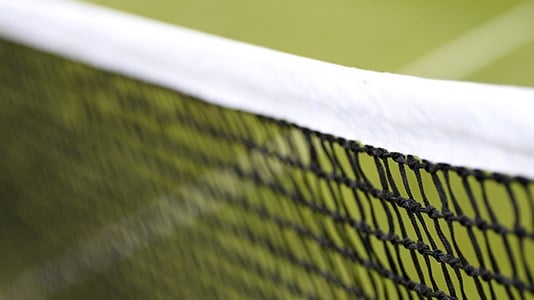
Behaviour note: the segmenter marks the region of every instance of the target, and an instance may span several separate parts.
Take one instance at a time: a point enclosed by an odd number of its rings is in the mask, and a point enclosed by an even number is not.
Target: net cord
[[[534,178],[534,89],[530,88],[427,79],[351,68],[301,57],[235,41],[97,6],[76,1],[60,0],[49,1],[39,0],[0,1],[0,37],[88,64],[102,70],[115,72],[195,96],[215,104],[281,119],[318,131],[397,152],[415,155],[431,161]]]

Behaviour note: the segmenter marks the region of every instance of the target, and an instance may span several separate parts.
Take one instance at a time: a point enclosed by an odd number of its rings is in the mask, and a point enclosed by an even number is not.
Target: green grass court
[[[347,264],[347,258],[334,253],[336,248],[348,243],[363,254],[361,238],[350,234],[349,225],[332,221],[328,213],[341,207],[357,219],[368,218],[368,245],[379,254],[361,259],[387,262],[386,252],[410,264],[396,266],[412,278],[421,278],[447,292],[445,273],[449,272],[454,286],[463,286],[468,296],[475,296],[477,281],[463,273],[458,280],[451,267],[431,260],[433,275],[417,273],[418,266],[427,270],[422,256],[412,261],[412,254],[405,246],[386,244],[378,231],[401,235],[403,222],[411,239],[419,239],[407,213],[373,200],[358,208],[351,190],[285,162],[279,158],[313,160],[305,146],[308,137],[317,149],[317,162],[328,172],[339,172],[328,158],[336,154],[349,177],[355,177],[344,149],[335,145],[325,149],[318,137],[310,137],[290,128],[281,128],[247,113],[223,112],[220,108],[189,100],[186,96],[110,74],[0,40],[0,129],[0,170],[0,298],[15,295],[22,299],[190,299],[208,298],[239,299],[261,298],[298,299],[317,294],[328,300],[350,298],[346,287],[378,285],[378,296],[410,296],[406,290],[391,282],[382,283],[377,280],[381,270]],[[394,72],[472,29],[486,23],[518,4],[520,1],[451,1],[441,3],[424,1],[289,1],[199,0],[122,1],[103,1],[106,5],[145,16],[300,55],[356,67]],[[481,188],[472,177],[468,183],[477,199],[488,199],[490,204],[480,202],[480,218],[490,223],[493,215],[508,229],[518,227],[532,229],[532,185],[510,185],[517,207],[510,201],[493,200],[510,198],[506,188],[491,181]],[[528,282],[530,265],[524,256],[534,252],[533,239],[521,242],[512,235],[473,230],[487,269]],[[463,214],[475,219],[476,213],[460,176],[439,174],[437,179],[422,175],[429,194],[420,194],[415,173],[408,170],[408,183],[402,182],[398,165],[390,160],[378,162],[392,168],[388,190],[397,189],[402,197],[428,198],[432,206],[441,208],[440,192],[429,187],[438,179],[448,197],[462,203]],[[534,86],[534,39],[482,68],[460,79]],[[456,240],[453,252],[459,256],[458,247],[469,262],[478,262],[469,230],[458,222],[450,226],[445,221],[426,219],[428,235],[437,236],[435,224],[442,227],[449,240]],[[289,192],[295,183],[310,187],[302,189],[301,202],[317,198],[324,210],[304,208],[302,203],[292,201]],[[362,153],[360,164],[371,169],[366,175],[372,186],[382,186],[373,158]],[[519,296],[518,292],[493,285],[496,297]],[[333,244],[320,246],[315,241],[328,234]],[[240,137],[250,135],[260,147],[249,146]],[[509,261],[506,248],[509,244],[517,261]],[[432,244],[431,239],[422,232],[423,243]],[[318,269],[305,269],[306,262],[315,265]],[[386,221],[389,213],[394,216],[392,225]],[[245,179],[246,175],[256,175],[257,180]],[[305,224],[308,232],[296,233]],[[225,139],[213,139],[215,132]],[[211,178],[209,185],[198,183]],[[447,246],[436,240],[440,249]]]
[[[156,4],[152,1],[105,0],[92,2],[175,24],[270,48],[343,65],[388,72],[397,72],[423,56],[453,41],[471,30],[478,28],[504,14],[509,10],[528,1],[449,1],[441,3],[413,0],[399,2],[393,1],[341,0],[327,1],[289,1],[279,0],[262,2],[241,0],[218,1],[214,0],[182,0],[178,1],[160,0]],[[444,78],[530,86],[534,85],[534,60],[530,54],[534,51],[534,41],[531,37],[527,42],[494,60],[482,69],[476,69],[462,78],[451,78],[445,74]],[[520,24],[511,24],[496,35],[489,46],[475,45],[475,52],[482,54],[492,48],[505,47],[503,40],[505,36],[532,31]],[[455,53],[460,63],[470,65],[462,56],[466,53]],[[532,16],[532,7],[525,9]]]

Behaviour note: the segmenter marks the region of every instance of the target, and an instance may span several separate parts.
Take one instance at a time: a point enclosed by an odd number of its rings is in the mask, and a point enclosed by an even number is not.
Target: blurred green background
[[[209,251],[215,242],[232,245],[231,234],[217,236],[223,241],[213,241],[211,227],[198,225],[217,217],[224,221],[245,221],[266,231],[261,233],[278,237],[276,225],[267,226],[254,218],[235,217],[227,206],[202,214],[193,226],[168,225],[195,208],[183,208],[174,198],[195,202],[184,183],[211,172],[177,152],[179,141],[202,144],[202,134],[190,125],[158,118],[159,114],[175,112],[190,116],[181,95],[155,87],[146,88],[141,83],[110,74],[105,75],[88,67],[0,41],[0,122],[2,126],[0,152],[0,258],[0,299],[11,290],[22,295],[19,299],[194,299],[200,295],[224,298],[218,289],[206,289],[201,282],[207,277],[216,281],[255,285],[261,283],[260,279],[252,277],[248,265],[239,272],[236,265],[223,265],[223,271],[211,271],[222,253]],[[322,1],[282,0],[263,1],[243,0],[137,0],[92,1],[93,2],[226,37],[339,64],[380,71],[397,72],[433,77],[534,86],[534,2],[506,1],[371,1],[343,0]],[[282,278],[307,288],[330,292],[323,281],[287,265]],[[273,211],[286,214],[287,219],[319,224],[325,220],[304,210],[293,210],[271,203]],[[251,181],[246,184],[225,173],[217,174],[217,184],[255,194]],[[209,153],[232,164],[249,150],[237,143],[224,146],[232,150]],[[509,201],[493,201],[500,220],[510,228],[514,219]],[[195,118],[207,122],[221,122],[218,108],[202,108]],[[490,250],[500,258],[507,257],[499,235],[492,233]],[[528,198],[520,192],[522,222],[528,225],[531,220]],[[272,271],[271,254],[262,252],[260,267]],[[457,230],[456,237],[462,246],[470,247],[471,243],[464,231]],[[506,197],[504,189],[496,184],[490,195],[500,200]],[[285,300],[285,289],[271,286],[264,289]],[[230,254],[254,248],[236,243],[234,248],[224,249]],[[203,149],[221,149],[221,144],[208,141]],[[505,258],[500,268],[510,277],[510,268]],[[527,253],[534,251],[534,244],[530,239],[524,248]],[[272,129],[270,141],[283,134]],[[176,282],[191,284],[191,291],[182,288]],[[468,295],[477,295],[472,283]],[[194,261],[192,253],[207,260]],[[322,260],[324,256],[317,254],[309,257]],[[181,168],[173,168],[173,163],[182,163]],[[343,295],[342,291],[332,291],[333,295]],[[229,300],[240,296],[227,294]],[[292,246],[300,247],[297,238]],[[497,295],[506,295],[502,288]]]
[[[262,1],[240,0],[157,0],[94,0],[93,2],[152,18],[251,43],[287,52],[349,66],[381,71],[398,72],[433,77],[519,85],[534,86],[534,5],[532,1],[502,1],[498,0],[480,1],[428,1],[418,0],[402,1],[342,0],[322,1],[280,0]],[[417,63],[421,58],[452,45],[458,46],[440,56],[434,56],[424,67]],[[458,44],[458,39],[474,31],[475,32]],[[449,70],[451,66],[458,66],[462,71]]]

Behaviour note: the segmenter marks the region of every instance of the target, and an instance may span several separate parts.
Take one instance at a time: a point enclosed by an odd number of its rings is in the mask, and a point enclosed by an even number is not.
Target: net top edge
[[[75,1],[20,0],[16,1],[0,0],[0,37],[75,60],[104,70],[118,73],[195,96],[216,104],[284,120],[314,130],[396,152],[414,155],[434,162],[534,178],[534,89],[518,87],[419,78],[410,76],[370,71],[336,65],[243,43],[93,5]]]

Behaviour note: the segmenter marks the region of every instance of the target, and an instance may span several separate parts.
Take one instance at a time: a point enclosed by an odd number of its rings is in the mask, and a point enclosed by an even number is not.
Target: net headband
[[[460,166],[534,178],[534,89],[528,88],[425,79],[408,76],[375,72],[341,66],[305,58],[215,36],[80,2],[61,0],[50,1],[38,0],[0,0],[0,37],[85,63],[103,70],[115,72],[202,98],[206,101],[232,108],[278,118],[325,133],[406,154],[412,154],[428,160]]]

